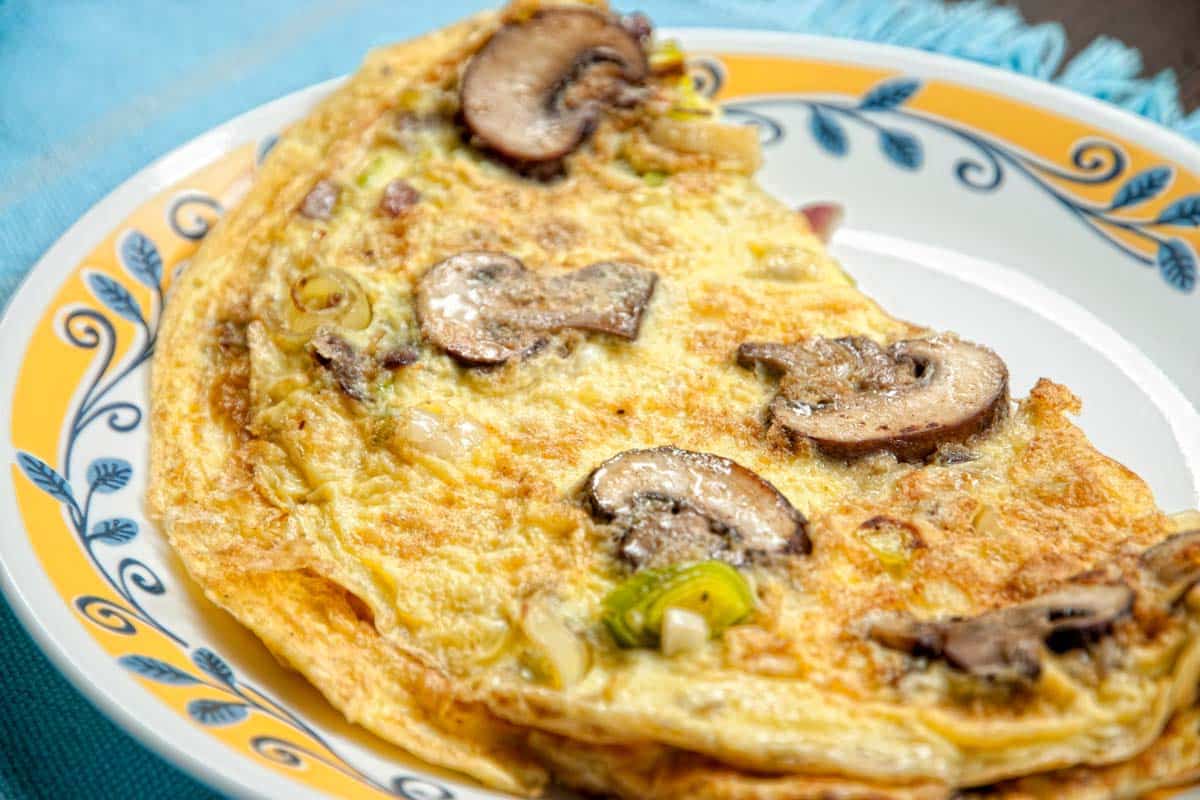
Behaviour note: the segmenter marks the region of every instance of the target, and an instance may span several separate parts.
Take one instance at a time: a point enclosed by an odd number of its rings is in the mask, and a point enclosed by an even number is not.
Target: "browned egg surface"
[[[650,78],[648,98],[608,112],[552,179],[521,173],[471,141],[460,120],[459,74],[500,23],[488,14],[436,35],[374,52],[359,73],[279,142],[252,193],[212,235],[173,292],[155,365],[152,506],[196,581],[355,720],[423,757],[511,791],[536,792],[550,771],[569,782],[630,797],[710,796],[805,797],[842,785],[848,796],[928,796],[1031,772],[1130,757],[1153,740],[1200,673],[1193,611],[1139,605],[1110,632],[1058,654],[1034,643],[1039,677],[1016,685],[984,681],[937,658],[918,658],[869,638],[871,622],[892,613],[927,621],[974,615],[1033,599],[1096,567],[1142,591],[1137,555],[1173,530],[1139,477],[1095,450],[1069,418],[1080,406],[1067,389],[1045,380],[1012,407],[996,393],[1002,368],[978,353],[979,372],[947,372],[930,419],[960,431],[952,452],[920,444],[899,459],[886,450],[837,458],[814,432],[781,425],[776,400],[793,390],[777,370],[738,365],[740,345],[858,336],[884,348],[934,332],[894,318],[857,290],[800,216],[757,186],[755,135],[679,109],[696,102],[673,75]],[[754,613],[697,649],[671,658],[654,648],[620,649],[602,623],[603,599],[634,572],[611,522],[582,499],[585,479],[618,453],[668,447],[729,459],[751,477],[712,478],[727,466],[686,474],[647,459],[642,480],[710,499],[705,513],[723,516],[764,546],[730,556],[754,591]],[[480,250],[504,255],[502,273],[424,277],[445,260]],[[913,367],[877,387],[872,414],[905,417]],[[831,389],[859,402],[870,375]],[[796,392],[797,407],[819,418],[822,398]],[[794,773],[793,783],[761,781],[761,771]],[[987,415],[950,415],[975,402]],[[528,20],[528,2],[510,18]]]

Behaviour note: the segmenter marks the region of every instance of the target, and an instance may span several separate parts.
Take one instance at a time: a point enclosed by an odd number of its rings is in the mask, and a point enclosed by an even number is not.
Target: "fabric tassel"
[[[1150,78],[1140,77],[1143,66],[1139,52],[1110,37],[1099,37],[1063,67],[1067,41],[1063,27],[1055,23],[1029,25],[1015,8],[997,5],[993,0],[970,0],[951,5],[940,0],[799,0],[795,2],[752,0],[702,0],[734,23],[898,45],[959,57],[1057,83],[1067,88],[1108,102],[1172,128],[1200,142],[1200,110],[1186,118],[1181,107],[1176,76],[1170,69]]]

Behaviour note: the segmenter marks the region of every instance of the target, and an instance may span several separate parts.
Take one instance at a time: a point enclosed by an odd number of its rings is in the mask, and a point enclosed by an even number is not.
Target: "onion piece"
[[[648,59],[651,72],[657,76],[661,76],[684,73],[686,69],[686,56],[677,39],[668,39],[657,43],[651,49]]]
[[[759,135],[756,129],[747,125],[718,123],[705,120],[683,120],[663,117],[656,120],[650,128],[649,137],[656,144],[678,152],[711,157],[721,166],[743,174],[753,174],[761,164]]]
[[[362,330],[370,324],[372,316],[370,303],[360,284],[345,271],[338,269],[322,269],[299,278],[289,289],[289,298],[283,304],[284,329],[282,335],[294,344],[304,344],[320,326],[340,327],[351,330]]]
[[[1200,510],[1187,510],[1168,515],[1168,521],[1175,532],[1183,532],[1193,530],[1200,530]]]
[[[566,626],[564,621],[549,608],[545,600],[538,599],[526,602],[523,607],[521,621],[522,630],[548,666],[551,680],[557,688],[566,688],[580,681],[590,668],[590,652],[585,642]]]
[[[483,432],[480,427],[465,419],[452,423],[435,413],[418,408],[411,408],[408,412],[404,421],[396,433],[407,443],[434,456],[448,460],[466,457],[477,447],[482,438]]]
[[[668,657],[698,651],[703,647],[710,637],[710,629],[704,617],[695,612],[684,609],[671,607],[665,611],[661,633],[661,652]]]

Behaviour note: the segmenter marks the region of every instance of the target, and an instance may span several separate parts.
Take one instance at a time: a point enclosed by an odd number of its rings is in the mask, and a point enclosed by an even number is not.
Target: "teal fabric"
[[[5,687],[0,709],[0,798],[7,800],[71,800],[75,798],[171,798],[175,800],[204,800],[218,796],[149,752],[100,714],[61,676],[20,627],[11,610],[0,601],[0,674],[4,675]]]
[[[184,141],[241,112],[296,89],[351,70],[368,47],[420,33],[490,4],[487,0],[440,0],[436,5],[402,0],[211,0],[205,4],[145,0],[0,0],[0,306],[33,263],[73,221],[133,172]],[[1125,107],[1200,140],[1200,113],[1184,118],[1171,72],[1143,79],[1139,54],[1112,39],[1100,39],[1064,68],[1065,37],[1060,25],[1027,26],[1014,9],[976,0],[946,6],[937,0],[648,0],[639,5],[661,24],[738,26],[819,33],[899,44],[966,58],[1050,80]],[[140,747],[90,706],[41,655],[5,605],[0,602],[0,673],[5,677],[0,712],[0,798],[207,798],[214,794]]]

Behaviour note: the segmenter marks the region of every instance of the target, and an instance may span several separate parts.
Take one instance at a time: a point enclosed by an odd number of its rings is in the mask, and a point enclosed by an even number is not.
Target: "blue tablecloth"
[[[490,4],[485,0],[442,0],[436,4],[396,0],[211,0],[205,3],[165,3],[160,0],[0,0],[0,305],[6,301],[22,275],[76,218],[140,167],[210,127],[273,98],[353,69],[366,49],[441,25]],[[637,3],[661,24],[778,28],[886,41],[962,56],[1062,82],[1200,136],[1200,116],[1184,122],[1170,73],[1140,81],[1138,54],[1112,41],[1100,41],[1062,72],[1063,32],[1057,25],[1026,27],[1016,12],[977,0],[947,9],[934,0],[649,0]],[[0,704],[0,798],[146,797],[201,798],[213,793],[146,751],[97,712],[51,667],[0,601],[0,672],[4,680]]]

